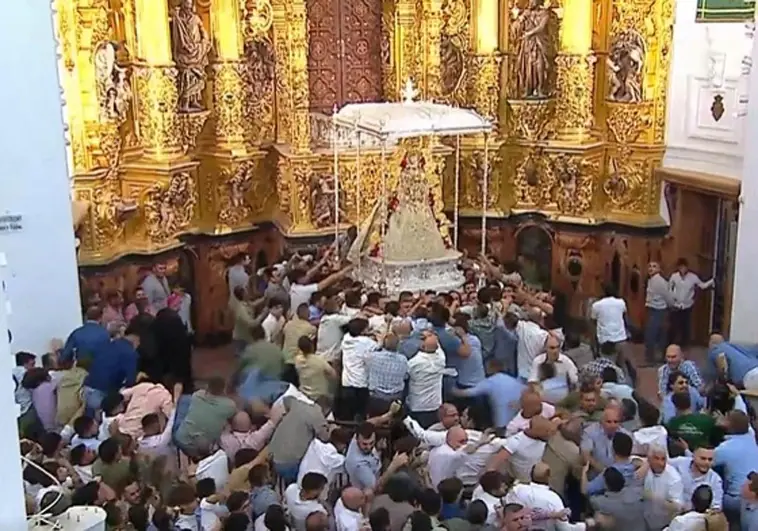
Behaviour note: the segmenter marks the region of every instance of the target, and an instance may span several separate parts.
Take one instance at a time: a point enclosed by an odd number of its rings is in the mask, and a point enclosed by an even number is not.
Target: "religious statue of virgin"
[[[356,262],[360,256],[367,254],[371,256],[382,257],[387,261],[400,262],[417,262],[445,257],[453,252],[443,236],[447,227],[441,227],[435,216],[432,196],[425,170],[425,159],[418,153],[407,153],[401,164],[401,170],[396,191],[386,199],[386,213],[384,201],[380,198],[374,207],[371,215],[356,239],[348,255],[349,260]],[[382,231],[385,235],[382,247]]]

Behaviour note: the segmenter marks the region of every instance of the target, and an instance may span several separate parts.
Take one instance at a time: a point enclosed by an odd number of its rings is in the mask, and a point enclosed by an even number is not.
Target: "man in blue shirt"
[[[134,385],[137,373],[138,357],[136,349],[139,345],[139,337],[136,331],[130,327],[126,330],[124,337],[114,338],[103,348],[98,348],[93,354],[88,376],[84,379],[83,393],[86,414],[93,416],[100,410],[102,400],[108,393],[117,391],[123,387],[129,387]]]
[[[749,430],[750,424],[749,417],[742,411],[732,410],[726,416],[727,437],[715,450],[714,455],[713,466],[717,471],[721,470],[724,489],[724,501],[723,506],[724,512],[730,522],[738,520],[741,508],[742,488],[746,478],[755,468],[758,461],[758,445],[756,445],[755,437]]]
[[[439,303],[432,303],[430,310],[429,320],[431,323],[433,332],[437,335],[439,344],[445,354],[446,362],[446,367],[458,369],[460,363],[471,355],[471,346],[465,334],[452,331],[447,327],[450,320],[450,312],[446,307]],[[452,389],[454,381],[451,377],[446,377],[443,381],[443,392],[446,393]]]
[[[517,415],[519,407],[518,403],[522,392],[526,386],[518,379],[503,372],[503,366],[499,359],[494,358],[489,360],[488,367],[489,376],[473,387],[465,389],[453,389],[453,395],[469,397],[480,396],[487,396],[491,407],[493,426],[497,429],[505,429],[509,422]],[[517,404],[516,408],[512,407],[513,403]]]
[[[725,362],[726,375],[730,381],[737,386],[752,390],[758,390],[758,346],[747,346],[726,342],[722,335],[716,335],[711,336],[709,344],[710,348],[708,356],[709,368],[714,374],[718,375],[723,372],[723,362]]]
[[[102,311],[99,306],[92,306],[88,308],[85,317],[85,323],[81,326],[72,331],[66,341],[60,357],[62,361],[94,356],[97,351],[110,343],[110,336],[106,329],[101,325]]]
[[[633,491],[638,496],[637,499],[641,499],[642,495],[642,480],[638,479],[635,474],[637,468],[631,458],[633,443],[631,436],[623,432],[619,431],[614,434],[612,441],[613,461],[608,467],[617,469],[624,478],[626,487]],[[587,481],[587,473],[589,468],[586,464],[583,470],[582,485],[583,489],[588,496],[592,496],[602,494],[606,488],[604,476],[602,473],[598,475],[590,481]]]
[[[754,472],[749,473],[747,481],[743,489],[743,496],[741,508],[741,529],[750,531],[758,529],[758,473]]]

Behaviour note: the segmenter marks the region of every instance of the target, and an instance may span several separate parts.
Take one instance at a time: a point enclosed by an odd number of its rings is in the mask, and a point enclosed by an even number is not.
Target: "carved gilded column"
[[[442,0],[424,0],[424,25],[426,59],[424,86],[424,98],[437,101],[441,99],[443,92],[441,74],[441,40],[442,18]]]
[[[290,36],[288,32],[288,16],[285,1],[273,3],[274,50],[275,56],[276,84],[276,143],[282,145],[290,143],[292,126],[292,91],[289,67],[290,63]]]
[[[291,148],[295,154],[310,154],[311,133],[310,128],[310,112],[308,66],[308,29],[306,5],[305,0],[291,0],[288,5],[289,36],[290,40],[289,59],[290,84],[292,101],[292,119]]]
[[[473,0],[473,10],[475,34],[474,45],[474,53],[470,58],[471,74],[469,84],[469,102],[477,112],[491,120],[495,125],[498,121],[498,117],[500,86],[500,67],[502,60],[498,50],[499,44],[499,26],[500,22],[499,5],[499,0]]]
[[[593,4],[592,0],[564,0],[562,14],[560,38],[560,50],[556,59],[557,123],[557,137],[562,140],[581,142],[589,140],[594,122],[593,101],[595,56],[592,51],[592,22]]]
[[[394,42],[396,53],[397,62],[395,70],[397,77],[396,82],[397,92],[399,95],[406,80],[411,79],[416,86],[420,86],[423,65],[422,44],[420,37],[420,23],[419,19],[422,14],[418,14],[415,0],[397,0],[396,5],[395,18],[396,22],[395,27]]]

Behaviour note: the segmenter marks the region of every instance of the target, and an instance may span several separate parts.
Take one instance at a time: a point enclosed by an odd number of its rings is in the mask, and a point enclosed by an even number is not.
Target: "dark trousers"
[[[646,361],[651,362],[660,360],[660,354],[665,347],[665,339],[664,334],[665,320],[667,309],[661,309],[647,308],[647,316],[644,333],[645,355]]]
[[[338,407],[335,408],[335,417],[341,421],[354,421],[357,417],[364,418],[367,409],[369,393],[367,388],[341,387],[338,402]]]
[[[282,372],[282,380],[295,386],[295,387],[299,387],[299,376],[296,369],[294,365],[286,363]]]
[[[670,311],[670,338],[669,343],[678,345],[683,348],[688,347],[690,339],[691,319],[692,308],[688,308],[686,309],[675,309]]]

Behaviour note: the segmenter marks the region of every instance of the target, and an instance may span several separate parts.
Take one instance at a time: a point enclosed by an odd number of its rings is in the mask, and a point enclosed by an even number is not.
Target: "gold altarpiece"
[[[308,63],[309,45],[307,0],[55,0],[54,8],[70,146],[74,199],[89,207],[78,233],[81,240],[80,261],[85,265],[105,264],[130,253],[154,254],[179,246],[186,235],[222,235],[245,231],[258,223],[273,222],[288,237],[333,234],[335,213],[330,119],[311,112]],[[672,0],[432,0],[379,0],[382,8],[382,91],[386,100],[397,101],[406,79],[413,79],[424,98],[473,108],[497,124],[490,145],[489,197],[483,206],[484,137],[462,140],[459,207],[462,216],[478,216],[485,207],[492,218],[539,211],[551,220],[592,225],[611,223],[640,227],[659,226],[660,183],[653,171],[662,163],[672,24]],[[351,225],[368,214],[378,197],[382,170],[378,146],[367,143],[356,149],[340,153],[341,221]],[[441,149],[430,171],[448,213],[455,207],[453,150]],[[400,165],[389,163],[387,171],[394,177]]]

